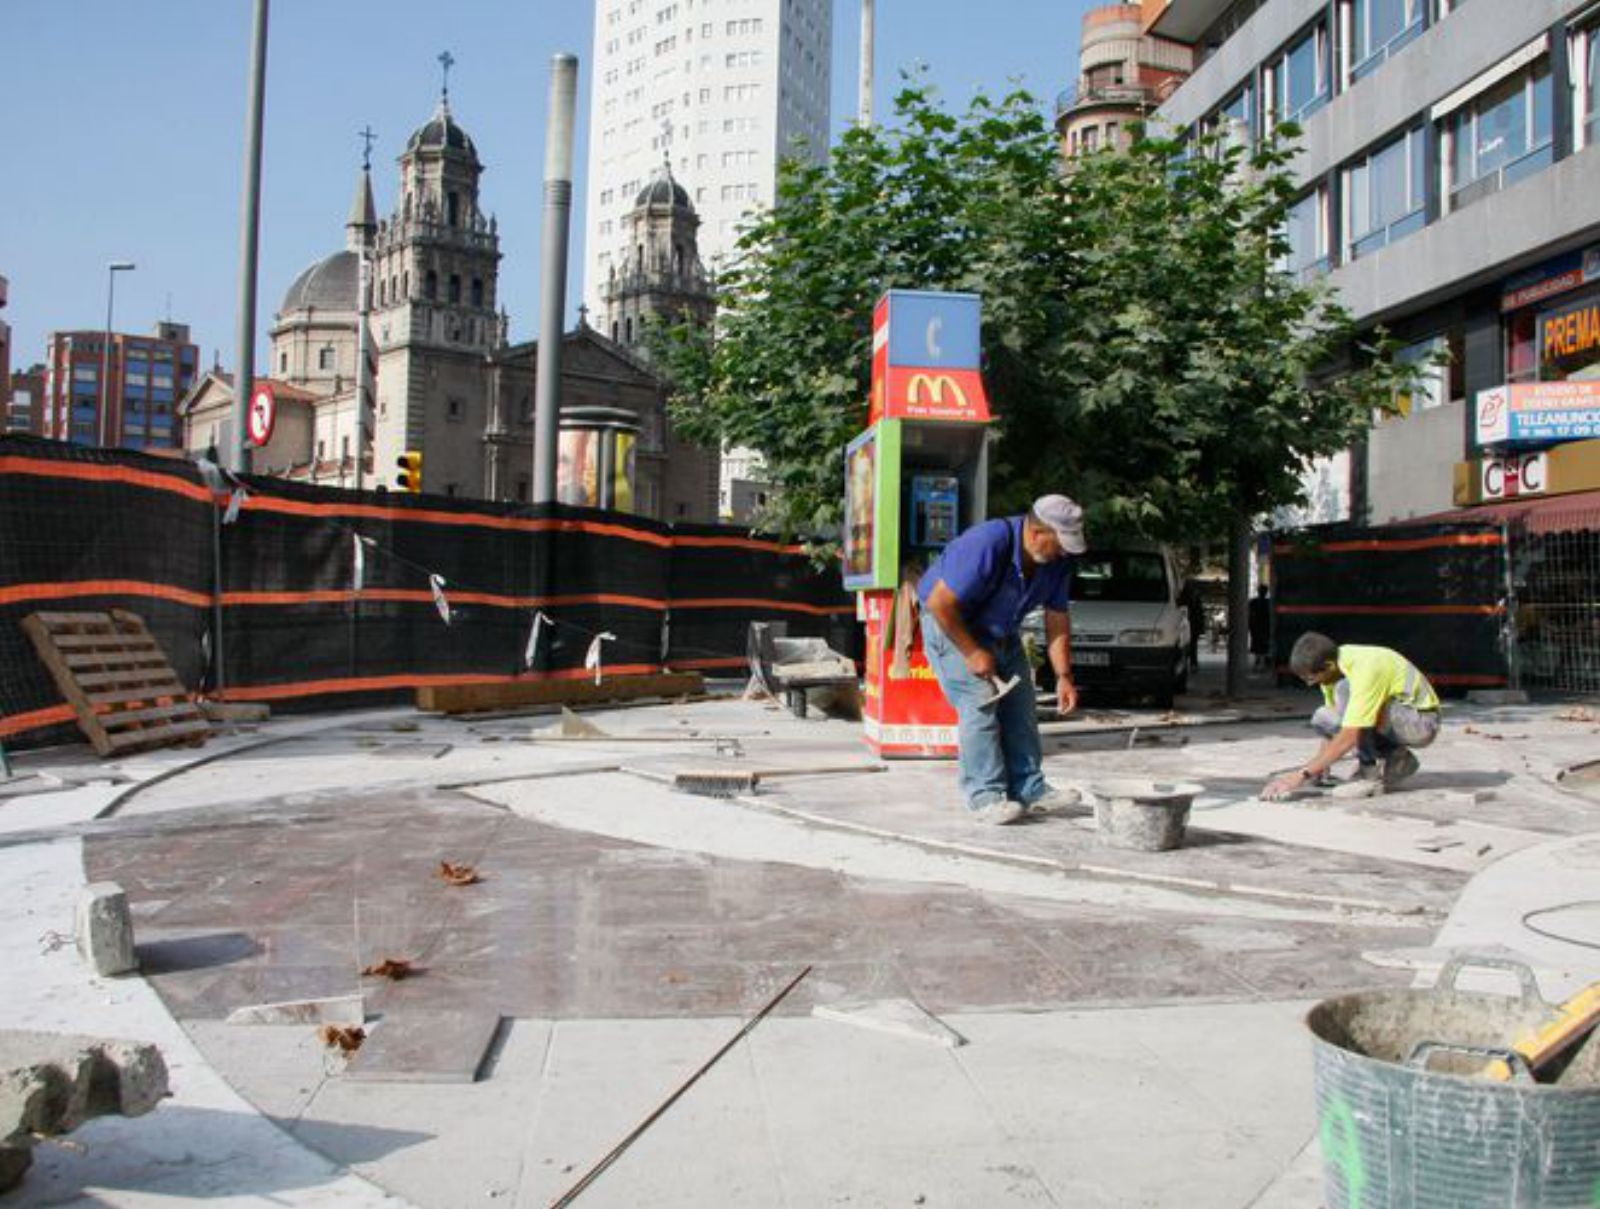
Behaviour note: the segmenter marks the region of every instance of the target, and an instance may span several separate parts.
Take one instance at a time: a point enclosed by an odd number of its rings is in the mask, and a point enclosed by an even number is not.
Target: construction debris
[[[133,927],[127,898],[122,886],[112,882],[96,882],[85,887],[80,893],[75,912],[74,934],[78,951],[99,976],[113,976],[137,970],[138,962],[134,948]]]
[[[387,957],[362,969],[362,977],[382,977],[394,981],[400,981],[420,971],[409,958]]]
[[[456,864],[441,859],[438,876],[452,886],[466,886],[480,883],[483,880],[472,865]]]
[[[0,1031],[0,1194],[18,1185],[32,1161],[31,1148],[37,1139],[63,1136],[91,1118],[106,1115],[141,1116],[153,1110],[169,1093],[167,1068],[157,1047],[139,1042],[37,1032]]]
[[[325,1024],[318,1030],[318,1035],[323,1044],[329,1048],[338,1050],[340,1054],[347,1057],[357,1052],[361,1047],[366,1038],[366,1030],[359,1026],[344,1026],[332,1024]]]
[[[1587,707],[1578,706],[1559,712],[1554,715],[1557,720],[1582,723],[1600,722],[1600,713]]]
[[[850,765],[807,768],[746,769],[708,769],[676,772],[672,783],[675,790],[707,797],[728,798],[754,792],[758,785],[765,780],[782,777],[881,772],[887,770],[883,764],[854,764]]]

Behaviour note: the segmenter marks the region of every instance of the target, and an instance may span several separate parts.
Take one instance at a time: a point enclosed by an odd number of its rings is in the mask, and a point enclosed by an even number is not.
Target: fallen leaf
[[[438,876],[452,886],[465,886],[479,883],[483,880],[472,865],[456,864],[441,859]]]
[[[412,959],[387,957],[378,962],[368,966],[362,970],[362,976],[384,977],[394,981],[402,980],[414,972]]]
[[[328,1048],[335,1048],[345,1055],[352,1054],[360,1048],[366,1037],[364,1028],[357,1026],[345,1026],[326,1024],[319,1029],[319,1038]]]

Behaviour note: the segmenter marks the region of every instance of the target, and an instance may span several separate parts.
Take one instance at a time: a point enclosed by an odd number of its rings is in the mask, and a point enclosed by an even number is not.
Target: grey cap
[[[1032,513],[1037,520],[1054,531],[1066,553],[1075,555],[1084,553],[1087,549],[1084,531],[1082,508],[1072,499],[1060,494],[1050,494],[1038,498],[1033,502]]]

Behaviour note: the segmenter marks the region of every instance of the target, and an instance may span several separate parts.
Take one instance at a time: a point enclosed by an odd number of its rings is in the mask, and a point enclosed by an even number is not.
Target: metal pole
[[[112,341],[113,323],[114,287],[116,273],[123,271],[132,271],[136,266],[130,262],[110,262],[108,266],[108,286],[106,319],[103,340],[100,379],[100,405],[99,409],[97,442],[102,448],[107,445],[110,428],[109,413],[111,403],[110,374],[110,352]]]
[[[355,423],[356,437],[355,490],[364,490],[364,455],[368,437],[368,409],[370,382],[369,365],[369,329],[370,265],[364,241],[359,256],[358,293],[358,328]]]
[[[556,54],[552,60],[547,127],[542,248],[541,324],[536,363],[534,458],[531,501],[536,505],[555,502],[560,393],[561,356],[572,188],[574,125],[578,63],[575,54]]]
[[[269,0],[254,0],[254,19],[246,120],[246,147],[242,186],[238,310],[236,334],[237,362],[233,411],[233,431],[223,451],[225,466],[236,473],[250,470],[246,441],[248,407],[254,379],[254,352],[263,112]]]
[[[872,124],[873,103],[875,40],[875,0],[861,0],[860,54],[858,114],[858,126],[867,127]]]

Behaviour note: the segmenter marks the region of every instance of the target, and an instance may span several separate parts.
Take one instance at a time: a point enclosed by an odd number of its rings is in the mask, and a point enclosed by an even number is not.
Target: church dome
[[[689,210],[693,209],[687,190],[675,180],[668,165],[663,163],[654,176],[637,195],[635,208],[655,205],[666,205]]]
[[[469,136],[454,120],[447,103],[441,102],[431,119],[412,134],[407,144],[407,154],[426,150],[437,151],[452,150],[462,152],[476,161],[477,157],[475,146]]]
[[[356,253],[347,250],[334,253],[304,270],[291,285],[286,293],[279,313],[286,315],[295,311],[313,308],[324,310],[355,311],[357,307],[359,263]]]

